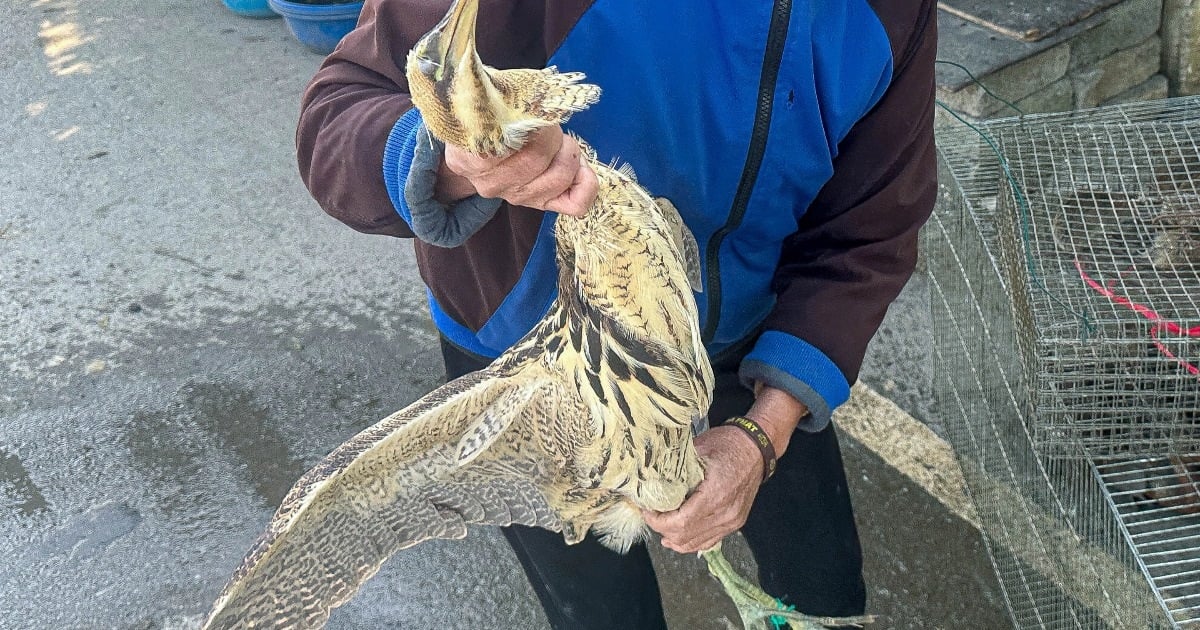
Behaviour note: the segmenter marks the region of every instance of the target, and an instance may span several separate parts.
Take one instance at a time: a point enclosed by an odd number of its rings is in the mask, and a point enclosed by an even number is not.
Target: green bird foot
[[[824,630],[831,627],[861,626],[874,621],[874,617],[869,615],[848,617],[822,617],[806,615],[786,608],[775,598],[769,595],[756,585],[738,574],[724,556],[719,543],[711,549],[698,553],[706,562],[710,573],[719,581],[736,606],[745,630],[754,630],[762,628],[788,628],[792,630]]]

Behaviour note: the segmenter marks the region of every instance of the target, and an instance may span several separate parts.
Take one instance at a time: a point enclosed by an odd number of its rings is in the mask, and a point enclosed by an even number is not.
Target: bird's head
[[[509,109],[491,76],[491,69],[484,65],[477,54],[475,32],[479,6],[479,0],[455,0],[445,17],[412,48],[407,59],[406,71],[413,103],[421,112],[425,125],[433,136],[445,142],[481,155],[494,156],[505,155],[512,147],[506,143],[504,125]]]

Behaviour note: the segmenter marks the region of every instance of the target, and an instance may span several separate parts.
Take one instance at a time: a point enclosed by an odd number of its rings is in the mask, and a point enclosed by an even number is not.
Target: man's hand
[[[679,553],[693,553],[709,549],[726,536],[740,529],[746,520],[762,479],[762,455],[754,444],[739,428],[719,426],[704,432],[695,439],[696,450],[705,463],[705,478],[680,508],[672,512],[663,513],[644,511],[643,515],[648,525],[662,535],[662,545]]]
[[[520,150],[500,158],[484,158],[447,145],[437,187],[437,198],[443,202],[451,202],[477,193],[486,198],[499,198],[513,204],[579,217],[585,214],[596,198],[598,187],[596,176],[584,161],[577,141],[562,132],[561,127],[555,125],[541,128],[531,133],[527,142]]]
[[[762,481],[764,464],[761,452],[750,437],[740,429],[730,426],[717,426],[699,435],[695,440],[696,450],[705,463],[705,478],[677,510],[665,513],[643,511],[643,516],[650,527],[662,535],[662,545],[679,553],[693,553],[709,549],[726,536],[740,529],[744,524]],[[755,402],[745,415],[757,423],[770,438],[778,460],[787,449],[790,438],[798,423],[808,412],[807,407],[784,391],[770,387],[759,387]]]

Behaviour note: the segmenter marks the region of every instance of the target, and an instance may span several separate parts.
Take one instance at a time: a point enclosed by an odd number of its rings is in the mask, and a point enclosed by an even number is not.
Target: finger
[[[683,543],[673,543],[668,546],[665,542],[663,546],[676,552],[682,554],[688,554],[695,553],[697,550],[690,545]]]
[[[709,550],[718,544],[728,535],[733,532],[725,533],[714,533],[707,537],[695,539],[699,542],[694,542],[687,545],[689,549],[688,553],[696,553]]]
[[[662,536],[674,546],[693,550],[705,542],[721,537],[736,530],[725,523],[711,522],[699,522],[695,522],[692,528]]]
[[[719,529],[707,529],[701,532],[691,532],[683,537],[662,537],[663,546],[681,553],[695,553],[710,548],[730,533]]]
[[[505,159],[480,156],[450,144],[445,146],[443,161],[447,168],[456,174],[469,179],[474,179],[493,169]]]
[[[703,518],[698,518],[682,523],[680,527],[668,526],[664,530],[654,529],[661,534],[664,546],[687,553],[698,551],[706,549],[724,537],[740,529],[745,520],[734,514],[721,510]]]
[[[656,512],[648,510],[643,510],[643,518],[649,527],[656,532],[665,537],[674,536],[678,535],[682,530],[680,526],[681,521],[675,516],[677,512]]]
[[[519,150],[501,158],[483,158],[476,156],[462,158],[463,175],[469,178],[480,195],[487,198],[498,198],[521,204],[514,197],[520,196],[520,189],[546,171],[561,146],[563,133],[558,126],[543,127],[531,133],[530,140]]]
[[[598,195],[599,182],[594,172],[586,162],[581,160],[579,166],[575,173],[575,178],[569,188],[560,195],[546,204],[546,209],[564,214],[579,217],[585,215],[594,203]]]
[[[548,204],[568,191],[578,177],[579,147],[573,142],[564,142],[561,148],[544,172],[526,184],[519,186],[510,193],[509,201],[521,205],[542,209],[546,209]]]
[[[689,553],[685,548],[679,546],[672,542],[668,539],[665,538],[661,540],[661,545],[665,548],[669,549],[678,553],[684,554]]]
[[[724,540],[729,534],[726,534],[715,538],[698,545],[697,552],[710,551]]]
[[[737,528],[725,527],[718,528],[708,528],[702,531],[696,532],[684,539],[674,538],[670,539],[671,544],[678,550],[684,553],[694,553],[710,549],[727,536],[737,531]]]
[[[546,171],[562,148],[565,135],[559,126],[547,126],[531,132],[529,139],[520,149],[499,161],[481,175],[487,178],[495,178],[511,182],[510,191],[533,180]]]
[[[664,540],[676,545],[702,538],[710,538],[719,526],[727,522],[728,518],[717,515],[717,511],[707,509],[702,505],[691,504],[689,499],[680,509],[666,513],[644,511],[643,517],[649,527],[662,536]]]

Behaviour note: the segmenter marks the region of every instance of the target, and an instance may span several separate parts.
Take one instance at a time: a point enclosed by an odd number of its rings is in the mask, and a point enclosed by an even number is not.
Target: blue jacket
[[[480,13],[480,56],[496,68],[555,64],[563,71],[582,71],[604,90],[600,102],[572,118],[566,128],[588,141],[603,160],[628,162],[651,193],[672,200],[700,243],[704,289],[697,297],[709,353],[746,352],[739,374],[745,383],[759,381],[788,391],[808,406],[813,417],[801,427],[819,431],[849,394],[869,340],[915,265],[917,231],[932,209],[935,187],[932,128],[934,28],[933,2],[875,3],[865,0],[721,0],[708,2],[618,0],[521,2],[485,1]],[[417,139],[421,116],[407,104],[403,70],[404,53],[445,11],[448,1],[369,0],[360,25],[325,63],[306,95],[299,137],[302,173],[325,210],[363,231],[413,237],[413,187],[431,190],[436,160]],[[493,358],[526,333],[550,306],[555,292],[554,216],[476,198],[448,211],[471,226],[456,235],[416,233],[418,257],[436,325],[452,342],[475,353]],[[336,165],[320,151],[321,134],[367,145],[355,154],[377,155],[378,168],[352,201],[330,180],[364,181],[375,160]],[[389,103],[383,94],[370,110],[392,122],[386,131],[362,124],[363,113],[342,104],[350,85],[365,91],[388,87],[401,97]],[[392,50],[384,56],[375,44],[387,38]]]

